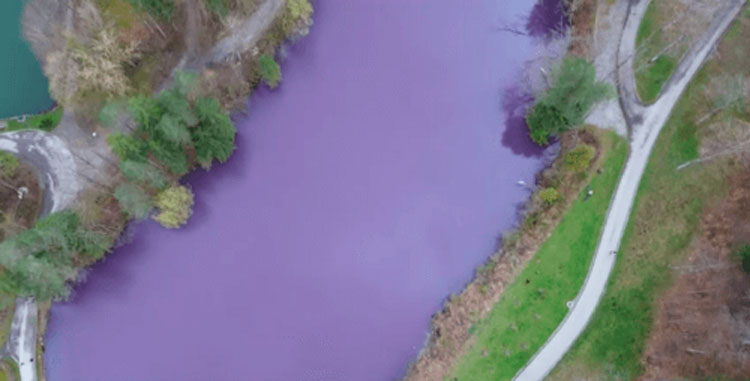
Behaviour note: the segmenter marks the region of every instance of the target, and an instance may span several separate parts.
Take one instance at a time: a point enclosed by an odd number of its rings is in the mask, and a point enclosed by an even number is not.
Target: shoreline
[[[477,267],[471,280],[462,287],[458,293],[451,294],[445,298],[440,309],[431,316],[429,331],[422,347],[416,357],[410,361],[403,379],[409,381],[440,379],[449,375],[456,363],[471,345],[473,335],[471,331],[474,324],[486,318],[492,309],[501,299],[507,287],[511,285],[526,267],[562,220],[580,192],[594,174],[589,172],[585,180],[573,181],[572,187],[563,198],[565,202],[564,207],[555,209],[551,218],[551,223],[536,225],[530,229],[525,228],[528,217],[544,210],[538,201],[538,193],[544,187],[538,186],[545,182],[545,173],[560,163],[567,149],[561,147],[553,158],[535,173],[534,191],[519,210],[515,227],[501,233],[502,242],[483,264]],[[585,0],[578,9],[568,16],[571,39],[567,46],[566,56],[581,56],[588,59],[589,50],[586,43],[581,42],[593,38],[597,5],[595,0]],[[602,139],[600,135],[596,143],[596,156],[591,163],[591,169],[601,164]],[[452,341],[445,336],[451,331],[459,331]],[[579,132],[573,131],[564,134],[559,141]],[[612,129],[608,127],[595,133],[599,136],[603,131]],[[545,150],[553,148],[551,143]]]
[[[12,342],[21,343],[30,343],[32,348],[18,347],[18,354],[10,348],[8,358],[12,358],[22,356],[21,351],[36,360],[34,365],[29,361],[19,363],[21,379],[34,381],[38,379],[45,380],[44,355],[44,336],[51,306],[51,301],[40,301],[38,311],[32,298],[28,303],[19,298],[20,304],[29,306],[28,313],[23,313],[22,309],[16,308],[16,317],[19,329],[8,337],[6,348]],[[260,35],[252,42],[256,50],[260,47],[263,52],[272,52],[275,56],[285,43],[300,38],[306,34],[312,22],[312,16],[300,22],[301,18],[295,19],[288,18],[289,9],[285,7],[277,7],[265,26],[261,25],[257,31]],[[67,118],[74,123],[67,131],[47,131],[43,128],[39,131],[33,131],[39,128],[27,122],[36,117],[42,117],[62,108],[56,100],[49,109],[35,114],[25,114],[9,117],[2,120],[4,127],[0,132],[0,137],[10,140],[18,137],[10,133],[20,129],[22,134],[27,130],[32,130],[26,134],[42,135],[46,138],[61,140],[79,139],[88,134],[79,130],[84,126],[79,126],[72,113],[59,118]],[[220,92],[227,86],[234,86],[233,82],[219,83],[205,89],[207,94],[222,97],[222,104],[228,105],[247,98],[260,83],[260,78],[255,74],[250,74],[246,79],[252,87],[245,89],[246,93],[240,94],[230,94],[228,98]],[[78,203],[92,185],[88,185],[63,202],[55,202],[53,207],[48,208],[47,212],[69,208],[74,204]],[[256,53],[244,49],[234,58],[239,58],[239,63],[252,69],[255,65]],[[211,68],[201,66],[194,69],[200,74],[222,72],[235,63],[216,62]],[[39,59],[39,51],[34,49],[34,42],[44,45],[46,36],[40,40],[38,34],[36,40],[30,38],[28,31],[24,30],[24,38],[31,41],[32,50],[37,54],[37,60],[44,65],[44,59]],[[89,268],[95,261],[83,261],[79,266],[79,277],[74,283],[80,282],[80,270]],[[111,227],[116,229],[116,236],[120,238],[126,225],[122,224]],[[42,168],[35,167],[35,171],[42,177],[50,175]],[[75,156],[76,160],[83,160],[86,164],[91,165],[86,159]],[[251,16],[247,21],[250,27],[254,20]],[[17,128],[7,130],[14,121]],[[100,171],[95,177],[107,176]],[[49,188],[45,192],[45,197],[50,197]],[[178,37],[182,31],[174,31]],[[225,39],[219,39],[216,43],[221,43]],[[92,137],[97,138],[96,129]],[[44,52],[45,46],[39,48]],[[69,180],[76,178],[74,174]],[[54,123],[53,129],[58,125]]]

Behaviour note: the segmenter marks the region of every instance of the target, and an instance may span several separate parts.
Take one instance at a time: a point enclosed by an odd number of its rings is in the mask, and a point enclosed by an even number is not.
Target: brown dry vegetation
[[[0,240],[26,229],[32,226],[40,212],[42,204],[41,190],[35,173],[30,166],[22,162],[16,174],[9,178],[0,178]],[[23,198],[19,200],[17,191],[20,187],[24,187],[28,188],[28,192]]]
[[[748,103],[734,110],[728,107],[715,115],[716,99],[726,92],[725,78],[750,74],[747,63],[749,51],[745,48],[750,31],[750,15],[745,11],[730,29],[713,56],[696,76],[681,98],[657,141],[643,178],[617,263],[602,300],[588,327],[552,373],[549,379],[633,379],[647,374],[647,378],[670,379],[679,376],[738,375],[737,370],[715,368],[729,366],[741,367],[727,340],[728,316],[738,319],[735,308],[746,288],[737,282],[736,264],[727,259],[729,249],[740,237],[730,229],[744,229],[741,215],[747,220],[747,207],[740,207],[748,178],[750,151],[716,155],[748,138],[748,125],[740,119],[747,119]],[[678,170],[684,163],[695,163],[688,168]]]
[[[651,335],[646,347],[644,358],[645,370],[644,379],[694,378],[720,375],[737,379],[750,376],[750,277],[743,273],[736,259],[730,256],[733,247],[750,242],[750,190],[747,186],[750,181],[750,168],[746,168],[732,178],[728,196],[704,215],[688,256],[682,264],[672,267],[675,279],[674,283],[663,295],[658,303],[658,310]]]
[[[568,0],[569,17],[571,28],[572,39],[568,51],[569,55],[584,58],[589,58],[589,50],[592,45],[592,38],[594,26],[596,20],[597,0]]]
[[[560,154],[554,163],[538,175],[537,180],[538,188],[556,187],[560,195],[561,202],[551,205],[546,204],[538,197],[531,197],[525,208],[523,222],[516,232],[504,234],[502,246],[476,273],[475,279],[458,295],[451,296],[446,302],[442,310],[435,314],[432,321],[432,330],[427,343],[416,362],[411,365],[406,380],[441,380],[449,373],[460,356],[470,347],[471,339],[470,327],[475,323],[485,318],[492,308],[501,298],[507,286],[511,284],[558,224],[571,203],[589,181],[601,164],[601,159],[606,154],[600,150],[607,145],[601,143],[603,131],[589,127],[582,130],[567,133],[562,136]],[[596,148],[596,154],[588,171],[576,174],[564,169],[564,154],[583,142]]]

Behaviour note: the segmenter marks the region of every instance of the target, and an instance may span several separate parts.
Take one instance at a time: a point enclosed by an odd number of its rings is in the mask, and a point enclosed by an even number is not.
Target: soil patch
[[[41,191],[38,180],[35,173],[31,167],[25,163],[21,162],[16,173],[8,178],[0,178],[0,241],[6,237],[24,230],[32,226],[37,218],[41,209],[42,201]],[[19,191],[23,194],[19,197]]]
[[[596,18],[597,0],[573,0],[569,2],[569,17],[571,24],[572,39],[568,49],[568,53],[573,56],[584,58],[588,58],[590,48],[593,44],[592,39]]]
[[[656,320],[646,348],[643,361],[646,369],[643,379],[665,379],[703,377],[719,375],[735,378],[746,377],[750,372],[750,277],[743,273],[737,260],[731,257],[732,248],[739,244],[750,242],[750,189],[746,185],[750,179],[750,167],[730,180],[731,186],[729,196],[703,215],[698,233],[691,246],[689,255],[681,265],[673,266],[675,282],[663,295],[659,302]]]

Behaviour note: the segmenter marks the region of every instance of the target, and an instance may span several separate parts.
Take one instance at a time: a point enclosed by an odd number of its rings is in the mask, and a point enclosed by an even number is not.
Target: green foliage
[[[651,1],[639,25],[636,38],[636,52],[634,60],[636,89],[641,100],[647,103],[653,102],[660,94],[664,85],[669,79],[676,68],[681,54],[686,48],[687,44],[669,40],[665,38],[663,33],[665,21],[672,22],[673,16],[665,13],[665,9],[659,1]]]
[[[526,121],[528,126],[531,139],[539,145],[544,145],[548,144],[549,136],[559,134],[569,128],[571,124],[557,107],[548,104],[544,102],[538,102],[527,116]]]
[[[549,137],[581,125],[593,105],[613,95],[614,91],[608,84],[596,81],[595,67],[585,60],[578,58],[566,58],[553,78],[553,85],[538,101],[527,116],[527,123],[531,137],[538,145],[547,145]]]
[[[584,369],[588,378],[601,379],[614,374],[620,379],[637,379],[643,371],[643,353],[658,304],[655,300],[670,283],[675,266],[689,247],[707,205],[725,194],[727,170],[726,163],[715,162],[692,168],[687,172],[674,170],[678,165],[699,156],[700,135],[707,133],[697,131],[694,121],[699,115],[694,111],[704,109],[705,94],[695,90],[703,88],[701,81],[715,76],[717,67],[710,64],[701,70],[683,94],[657,139],[639,187],[614,269],[597,309],[588,326],[560,364],[558,373],[567,375],[555,377],[552,373],[551,379],[580,377],[570,375]]]
[[[123,183],[116,188],[114,194],[124,212],[130,216],[139,219],[147,217],[152,208],[151,198],[143,191],[143,189],[132,183]]]
[[[155,98],[142,96],[136,96],[129,99],[128,104],[129,110],[133,118],[139,126],[144,129],[151,129],[158,121],[163,112]]]
[[[637,71],[636,76],[636,81],[638,93],[643,101],[648,103],[654,101],[659,95],[664,85],[669,79],[677,66],[678,60],[672,56],[666,55],[661,55],[652,63],[645,68]]]
[[[277,87],[281,79],[281,72],[280,67],[272,56],[264,54],[259,57],[258,62],[258,69],[262,80],[271,88]]]
[[[308,0],[288,0],[284,14],[282,16],[282,26],[285,35],[294,32],[297,27],[301,24],[307,23],[311,19],[313,8]]]
[[[159,208],[160,212],[154,219],[167,228],[177,228],[185,224],[192,213],[192,209],[194,202],[194,195],[186,186],[174,186],[166,189],[157,195],[155,199],[155,205]]]
[[[127,104],[121,100],[117,100],[113,101],[109,101],[103,106],[99,112],[99,119],[102,124],[107,127],[111,127],[114,126],[120,116],[124,115],[127,109]]]
[[[122,173],[129,181],[136,182],[143,182],[157,189],[161,189],[165,187],[167,183],[167,180],[161,171],[151,163],[134,161],[132,160],[125,160],[120,163],[120,168]]]
[[[17,293],[22,296],[31,296],[42,300],[66,298],[70,292],[68,283],[74,279],[77,273],[74,261],[75,255],[80,254],[99,259],[113,243],[106,234],[86,229],[81,225],[78,215],[69,211],[62,211],[50,215],[38,221],[33,228],[18,234],[0,243],[0,263],[5,269],[1,281],[6,290]]]
[[[16,157],[12,154],[8,152],[4,151],[0,151],[0,177],[10,178],[16,175],[20,165],[20,163]]]
[[[174,0],[128,0],[131,5],[140,10],[148,13],[155,18],[170,21],[173,15],[175,8],[175,4]]]
[[[287,5],[287,11],[290,17],[294,19],[305,19],[310,17],[313,10],[312,6],[308,0],[288,0]]]
[[[218,16],[222,17],[226,15],[228,11],[227,7],[224,0],[205,0],[206,7],[213,13]]]
[[[564,318],[568,311],[565,302],[574,299],[583,283],[601,231],[611,197],[616,187],[627,153],[627,142],[608,131],[605,142],[609,148],[602,166],[602,174],[593,178],[592,185],[600,191],[584,202],[585,192],[581,192],[552,233],[514,282],[505,290],[500,301],[494,305],[486,319],[477,322],[471,341],[472,345],[459,359],[447,380],[510,380],[527,362],[543,344]]]
[[[107,138],[107,142],[120,160],[126,160],[142,162],[146,160],[146,156],[147,144],[141,140],[129,135],[124,135],[120,133],[112,133]]]
[[[58,126],[63,116],[63,107],[58,107],[53,110],[42,114],[27,116],[24,121],[20,121],[13,119],[9,119],[7,122],[7,127],[4,131],[12,131],[30,129],[36,129],[46,131],[52,131]]]
[[[234,145],[236,130],[229,117],[221,108],[215,98],[201,98],[196,101],[195,107],[198,118],[200,121],[201,128],[191,129],[192,139],[194,143],[196,152],[196,160],[205,168],[209,168],[214,158],[220,162],[225,162],[234,150]]]
[[[551,205],[560,200],[560,196],[557,190],[553,187],[549,187],[541,190],[538,194],[540,199],[547,205]]]
[[[585,171],[589,166],[595,155],[596,151],[593,146],[586,144],[581,144],[565,154],[564,163],[566,168],[571,171],[577,173]]]
[[[746,244],[736,249],[734,254],[739,258],[743,270],[746,274],[750,274],[750,245]]]
[[[224,163],[233,151],[236,130],[229,117],[215,98],[203,97],[196,98],[197,84],[195,75],[191,73],[177,73],[174,87],[163,91],[155,97],[134,97],[129,100],[129,109],[137,126],[132,135],[113,133],[108,138],[108,142],[121,161],[130,163],[121,165],[127,173],[126,177],[132,181],[145,181],[157,188],[162,188],[164,184],[154,170],[160,168],[178,176],[184,175],[197,164],[209,169],[214,159]],[[137,174],[138,170],[143,168],[148,161],[152,164],[148,172],[141,175]]]

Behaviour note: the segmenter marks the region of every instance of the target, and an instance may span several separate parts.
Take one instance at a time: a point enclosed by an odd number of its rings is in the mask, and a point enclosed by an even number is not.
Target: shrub
[[[173,186],[163,191],[155,197],[155,206],[160,209],[160,213],[153,218],[167,228],[177,228],[185,224],[191,215],[194,202],[194,195],[186,186]]]
[[[196,101],[195,106],[197,117],[200,122],[200,128],[195,128],[190,130],[191,136],[196,152],[196,158],[202,167],[209,168],[214,159],[222,163],[228,159],[234,149],[236,130],[229,117],[223,110],[215,98],[201,98]]]
[[[125,183],[118,186],[115,190],[114,195],[122,208],[129,216],[136,218],[143,218],[147,217],[152,208],[151,199],[141,188],[134,184],[130,183]]]
[[[547,205],[551,205],[555,203],[559,200],[560,196],[557,190],[553,187],[549,187],[541,190],[538,194],[540,199]]]
[[[266,54],[264,54],[259,57],[258,63],[259,73],[263,81],[271,88],[277,87],[281,79],[281,73],[280,68],[278,64],[274,59],[274,58]]]
[[[746,244],[740,247],[736,250],[735,255],[740,259],[742,268],[746,274],[750,274],[750,245]]]
[[[15,176],[18,170],[20,163],[16,157],[12,154],[4,151],[0,151],[0,177],[9,178]]]
[[[313,11],[313,7],[308,0],[289,0],[287,3],[286,9],[282,17],[282,26],[285,34],[289,34],[295,31],[299,26],[309,23]]]
[[[540,146],[549,144],[548,140],[550,135],[556,135],[564,131],[569,128],[570,123],[556,106],[550,105],[544,102],[537,102],[534,106],[531,112],[528,114],[526,119],[531,139]]]
[[[175,9],[175,4],[173,0],[128,0],[132,5],[142,11],[144,11],[156,18],[171,21],[171,19]]]
[[[595,155],[596,151],[593,146],[586,144],[582,144],[577,146],[572,150],[566,153],[564,159],[564,164],[567,169],[573,172],[578,173],[585,171],[589,166]]]
[[[226,15],[228,10],[224,0],[205,0],[206,6],[211,12],[218,16],[222,17]]]
[[[539,145],[547,145],[549,136],[559,134],[574,127],[581,125],[593,105],[613,95],[614,92],[610,85],[596,80],[596,74],[594,66],[585,60],[578,58],[565,58],[552,79],[553,85],[544,95],[540,97],[526,118],[531,138]]]

